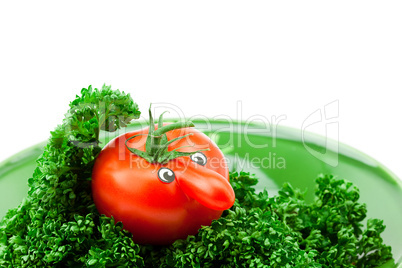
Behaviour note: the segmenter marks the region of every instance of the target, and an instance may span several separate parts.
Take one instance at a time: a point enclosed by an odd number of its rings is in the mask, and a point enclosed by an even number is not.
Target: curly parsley
[[[384,263],[392,258],[390,247],[383,244],[380,234],[385,228],[382,221],[376,219],[367,221],[367,229],[363,231],[361,221],[366,217],[366,208],[365,204],[358,203],[359,190],[349,182],[329,176],[319,176],[316,180],[317,185],[315,202],[311,204],[306,203],[300,190],[292,188],[290,184],[284,184],[277,196],[269,197],[267,191],[256,193],[252,186],[256,184],[258,179],[245,172],[231,173],[231,183],[236,193],[236,202],[232,208],[224,212],[224,216],[213,222],[211,226],[202,227],[196,236],[190,236],[185,240],[176,241],[171,247],[157,249],[150,247],[141,250],[147,264],[156,267],[340,267],[375,267]]]
[[[37,166],[32,177],[28,180],[29,188],[28,196],[17,208],[9,210],[0,223],[0,267],[50,267],[81,266],[103,267],[107,265],[127,265],[132,267],[144,265],[142,258],[138,255],[140,248],[132,242],[130,234],[122,230],[122,224],[114,224],[113,220],[103,216],[99,216],[91,198],[91,171],[95,159],[101,150],[98,139],[100,130],[113,131],[118,128],[123,127],[133,119],[139,117],[138,107],[133,101],[130,96],[119,91],[113,91],[109,86],[104,86],[101,90],[90,88],[82,89],[81,94],[72,102],[63,122],[52,132],[44,151],[37,161]]]
[[[104,86],[101,90],[90,88],[81,90],[81,94],[70,104],[70,108],[62,124],[53,131],[42,155],[37,161],[38,166],[28,181],[30,187],[27,198],[16,208],[9,210],[0,223],[0,267],[7,267],[235,267],[376,267],[391,259],[391,248],[383,243],[380,235],[385,227],[381,220],[369,219],[365,230],[361,224],[366,215],[366,205],[358,202],[359,190],[349,182],[330,176],[319,176],[316,180],[316,201],[311,204],[306,203],[301,192],[288,184],[284,185],[277,196],[269,197],[267,191],[256,193],[253,187],[259,180],[247,172],[231,173],[231,182],[236,194],[235,205],[209,226],[202,227],[197,235],[178,241],[167,247],[143,246],[133,243],[130,233],[124,231],[122,224],[99,214],[92,201],[90,183],[93,163],[100,151],[99,140],[99,130],[113,131],[124,126],[141,114],[129,95]]]

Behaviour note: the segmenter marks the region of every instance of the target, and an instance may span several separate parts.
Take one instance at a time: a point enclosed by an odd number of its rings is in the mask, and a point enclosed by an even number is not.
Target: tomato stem
[[[194,127],[194,126],[193,122],[189,121],[184,121],[186,122],[179,122],[163,126],[164,127],[159,128],[153,133],[154,137],[158,137],[172,130],[189,127]]]
[[[177,137],[168,141],[166,133],[173,130],[190,127],[194,127],[193,122],[189,121],[175,122],[177,123],[170,124],[163,126],[163,115],[165,112],[160,115],[158,123],[158,128],[156,131],[150,105],[149,112],[149,133],[146,142],[145,151],[137,150],[139,149],[129,147],[127,144],[128,141],[140,135],[135,135],[127,139],[125,144],[128,150],[133,153],[143,158],[151,163],[166,163],[171,160],[181,156],[189,156],[195,153],[203,150],[199,150],[192,152],[179,152],[176,150],[168,151],[168,146],[173,142],[187,137],[193,134],[192,133],[182,136]]]

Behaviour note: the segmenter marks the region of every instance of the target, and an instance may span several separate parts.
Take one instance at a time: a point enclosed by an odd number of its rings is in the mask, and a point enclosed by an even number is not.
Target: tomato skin
[[[124,134],[110,141],[101,152],[95,163],[92,175],[92,193],[95,204],[100,214],[104,214],[109,217],[113,216],[116,221],[121,221],[124,228],[132,233],[134,242],[141,244],[168,245],[179,239],[184,239],[189,235],[196,234],[201,225],[210,225],[212,221],[220,217],[224,209],[228,209],[234,202],[234,193],[229,183],[229,172],[224,156],[217,146],[204,134],[192,128],[184,128],[166,132],[168,140],[191,133],[192,135],[169,145],[168,151],[184,146],[192,145],[192,147],[183,147],[178,151],[191,151],[208,148],[211,150],[203,152],[209,161],[203,166],[194,162],[187,156],[178,157],[165,164],[151,163],[129,151],[125,145],[127,139],[137,134],[148,134],[148,128]],[[175,180],[170,183],[162,182],[158,177],[158,172],[161,167],[167,167],[175,173]],[[145,151],[146,135],[142,135],[130,140],[127,144],[132,147]]]

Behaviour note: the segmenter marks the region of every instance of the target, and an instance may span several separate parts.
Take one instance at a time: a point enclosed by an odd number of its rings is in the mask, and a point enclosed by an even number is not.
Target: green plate
[[[382,267],[399,267],[402,263],[402,182],[384,166],[372,158],[350,147],[324,137],[294,129],[278,126],[271,126],[251,124],[244,122],[234,122],[211,120],[195,120],[196,127],[210,136],[220,147],[227,157],[229,165],[231,169],[248,171],[257,175],[260,179],[258,189],[266,187],[271,195],[276,194],[279,187],[285,182],[290,182],[293,186],[303,189],[308,189],[307,200],[313,200],[314,188],[314,181],[319,173],[332,174],[351,181],[360,189],[361,201],[367,204],[368,218],[376,218],[383,219],[386,226],[386,229],[382,236],[386,244],[392,246],[392,250],[395,261],[391,261]],[[0,218],[4,216],[8,209],[17,206],[26,195],[27,191],[27,182],[35,167],[35,160],[40,154],[45,143],[40,143],[17,154],[0,164]],[[127,127],[124,131],[140,128],[140,122]],[[104,142],[112,138],[114,134],[109,134],[103,137]]]

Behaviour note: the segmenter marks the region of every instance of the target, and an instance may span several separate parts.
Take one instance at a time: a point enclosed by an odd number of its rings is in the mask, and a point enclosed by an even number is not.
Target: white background
[[[401,153],[402,149],[401,126],[402,105],[399,92],[402,88],[402,3],[398,1],[185,1],[68,1],[63,4],[55,1],[2,1],[0,7],[0,161],[30,146],[47,139],[51,130],[60,123],[69,103],[82,88],[91,85],[101,87],[104,83],[131,93],[145,115],[150,103],[169,103],[178,106],[187,116],[200,115],[211,117],[225,115],[244,120],[254,115],[263,115],[268,118],[286,116],[279,124],[299,128],[310,114],[330,103],[337,103],[339,116],[334,119],[339,125],[338,131],[329,131],[327,135],[366,153],[381,162],[402,178]],[[325,124],[319,124],[310,130],[325,135]],[[242,107],[242,118],[237,118],[239,101]]]

